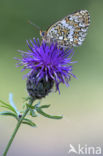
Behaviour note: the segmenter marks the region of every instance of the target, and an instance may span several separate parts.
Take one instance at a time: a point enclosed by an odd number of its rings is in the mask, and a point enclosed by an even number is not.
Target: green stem
[[[18,130],[23,120],[29,111],[30,109],[30,107],[27,107],[27,108],[24,112],[22,116],[18,122],[15,129],[14,130],[14,131],[9,141],[3,154],[3,156],[6,156],[9,149],[11,145]],[[29,105],[31,106],[32,105],[34,100],[32,99],[29,100]]]

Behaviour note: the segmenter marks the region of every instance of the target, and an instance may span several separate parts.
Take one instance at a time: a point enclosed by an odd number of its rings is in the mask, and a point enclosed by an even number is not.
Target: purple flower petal
[[[17,63],[17,66],[23,66],[23,67],[22,71],[26,69],[30,69],[29,73],[27,75],[31,73],[33,71],[38,71],[37,78],[37,82],[45,76],[47,82],[49,80],[47,79],[52,79],[54,82],[57,90],[60,92],[59,88],[59,84],[62,83],[63,83],[68,87],[71,76],[76,77],[72,72],[72,64],[76,63],[76,61],[72,61],[72,58],[74,54],[73,49],[67,49],[58,47],[57,43],[52,43],[49,45],[44,42],[43,40],[41,44],[40,45],[39,39],[35,40],[35,38],[32,39],[34,40],[27,41],[27,44],[30,50],[29,50],[26,52],[20,50],[18,51],[22,54],[22,58],[20,59],[15,59],[19,61],[19,63]]]

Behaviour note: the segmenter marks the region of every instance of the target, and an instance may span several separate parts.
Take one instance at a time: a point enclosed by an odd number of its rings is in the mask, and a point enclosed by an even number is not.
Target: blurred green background
[[[78,80],[72,78],[69,89],[62,85],[60,86],[61,94],[56,93],[52,93],[47,97],[40,102],[43,104],[51,104],[51,108],[47,112],[58,115],[63,114],[64,118],[58,121],[56,120],[47,119],[41,116],[32,120],[39,126],[36,128],[32,128],[28,126],[23,125],[19,130],[11,147],[8,153],[8,156],[35,156],[68,156],[67,152],[69,148],[69,144],[76,145],[80,144],[83,145],[87,144],[90,145],[103,145],[103,86],[103,16],[103,1],[101,0],[56,0],[17,0],[19,1],[13,0],[0,0],[0,99],[8,101],[8,96],[11,91],[14,96],[14,101],[20,110],[23,102],[22,97],[28,96],[25,87],[25,80],[22,80],[22,78],[25,73],[20,72],[20,68],[16,68],[16,60],[12,59],[19,56],[17,49],[26,50],[26,40],[35,37],[40,37],[39,32],[31,25],[27,24],[27,21],[30,20],[37,24],[44,30],[61,18],[75,11],[82,9],[87,9],[91,16],[91,23],[86,40],[81,47],[75,48],[75,53],[74,60],[78,60],[78,63],[73,65],[73,72],[78,78]],[[15,120],[9,117],[0,117],[0,156],[1,156],[8,141],[13,131],[16,124]]]

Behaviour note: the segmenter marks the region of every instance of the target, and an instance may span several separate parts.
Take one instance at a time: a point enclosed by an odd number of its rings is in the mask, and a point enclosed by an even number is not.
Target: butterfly
[[[90,16],[87,10],[81,10],[76,12],[75,12],[71,14],[70,14],[62,19],[58,21],[54,24],[46,31],[40,31],[40,34],[44,42],[45,41],[47,43],[55,42],[61,47],[69,48],[72,47],[77,47],[81,45],[82,45],[83,41],[84,41],[87,34],[87,31],[90,24]]]

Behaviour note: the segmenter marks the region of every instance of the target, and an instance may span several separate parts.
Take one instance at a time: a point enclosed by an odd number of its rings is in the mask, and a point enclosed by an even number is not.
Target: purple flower
[[[22,57],[22,58],[17,60],[19,60],[18,66],[23,66],[23,70],[28,69],[30,69],[30,72],[27,74],[29,75],[34,71],[38,73],[36,76],[37,82],[38,82],[43,78],[45,77],[46,81],[50,80],[50,79],[55,83],[56,89],[57,90],[60,92],[59,89],[59,84],[62,83],[66,84],[67,87],[71,78],[71,76],[72,76],[76,78],[74,74],[72,72],[72,64],[77,62],[72,62],[73,50],[74,49],[65,49],[58,47],[59,46],[55,43],[52,43],[49,45],[44,42],[41,43],[41,45],[38,39],[37,42],[34,38],[33,41],[31,39],[28,43],[28,40],[27,42],[29,49],[27,52],[21,51]]]

